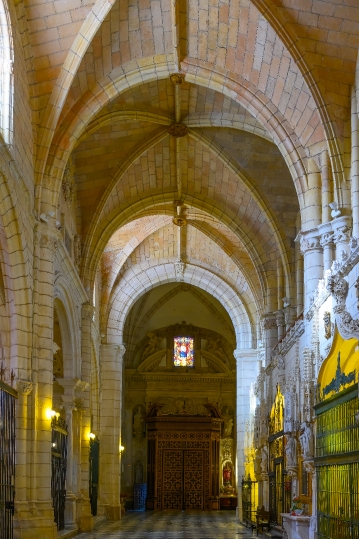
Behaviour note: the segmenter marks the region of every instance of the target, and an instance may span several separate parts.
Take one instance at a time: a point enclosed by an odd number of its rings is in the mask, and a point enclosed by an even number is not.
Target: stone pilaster
[[[101,414],[101,431],[100,435],[101,445],[100,478],[100,494],[99,505],[103,506],[105,514],[109,520],[116,520],[120,519],[121,510],[120,501],[120,485],[121,471],[120,464],[121,422],[122,382],[122,365],[125,348],[123,345],[111,344],[102,344],[100,352],[102,403]]]
[[[301,251],[304,257],[304,281],[305,285],[304,298],[304,306],[305,312],[310,307],[312,297],[315,295],[319,280],[323,278],[323,249],[320,243],[320,238],[318,229],[313,229],[299,234]]]
[[[57,538],[57,532],[51,498],[51,442],[52,436],[50,412],[52,408],[53,382],[53,339],[54,255],[58,242],[58,232],[54,226],[37,223],[34,237],[34,320],[32,372],[33,390],[27,401],[31,400],[31,433],[27,441],[28,445],[26,459],[27,475],[30,476],[26,485],[26,503],[24,499],[18,504],[14,521],[14,539],[53,539]],[[23,416],[26,411],[23,405]],[[23,491],[21,497],[25,498]]]

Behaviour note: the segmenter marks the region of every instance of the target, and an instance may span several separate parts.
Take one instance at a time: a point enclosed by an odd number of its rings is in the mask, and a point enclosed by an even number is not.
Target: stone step
[[[93,518],[93,525],[94,523],[93,529],[98,529],[99,526],[106,523],[106,518],[104,515],[100,515]]]
[[[76,527],[72,527],[58,532],[57,537],[59,539],[70,539],[74,537],[79,534],[79,529]]]

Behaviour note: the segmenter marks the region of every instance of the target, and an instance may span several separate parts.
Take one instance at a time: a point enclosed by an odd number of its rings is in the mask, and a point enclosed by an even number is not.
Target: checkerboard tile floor
[[[120,522],[113,522],[105,524],[95,531],[78,535],[78,539],[148,539],[236,539],[253,537],[251,531],[236,523],[235,512],[166,512],[127,513]]]

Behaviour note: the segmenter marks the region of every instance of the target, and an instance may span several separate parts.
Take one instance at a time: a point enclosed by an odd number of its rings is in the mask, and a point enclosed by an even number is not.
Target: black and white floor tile
[[[234,512],[171,512],[145,512],[141,513],[133,512],[125,514],[120,522],[113,522],[104,524],[94,532],[79,534],[78,539],[183,539],[240,539],[253,537],[251,530],[239,525],[236,521]]]

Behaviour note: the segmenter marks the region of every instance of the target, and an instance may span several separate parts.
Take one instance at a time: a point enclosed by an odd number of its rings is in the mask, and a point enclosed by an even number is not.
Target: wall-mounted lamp
[[[121,445],[120,444],[119,449],[120,454],[122,454],[125,448],[123,448],[125,447]]]
[[[47,419],[52,419],[56,417],[57,418],[61,415],[55,411],[56,410],[48,409],[46,411],[46,415]]]
[[[89,438],[92,440],[93,440],[97,437],[96,436],[94,433],[90,432],[89,434]]]

